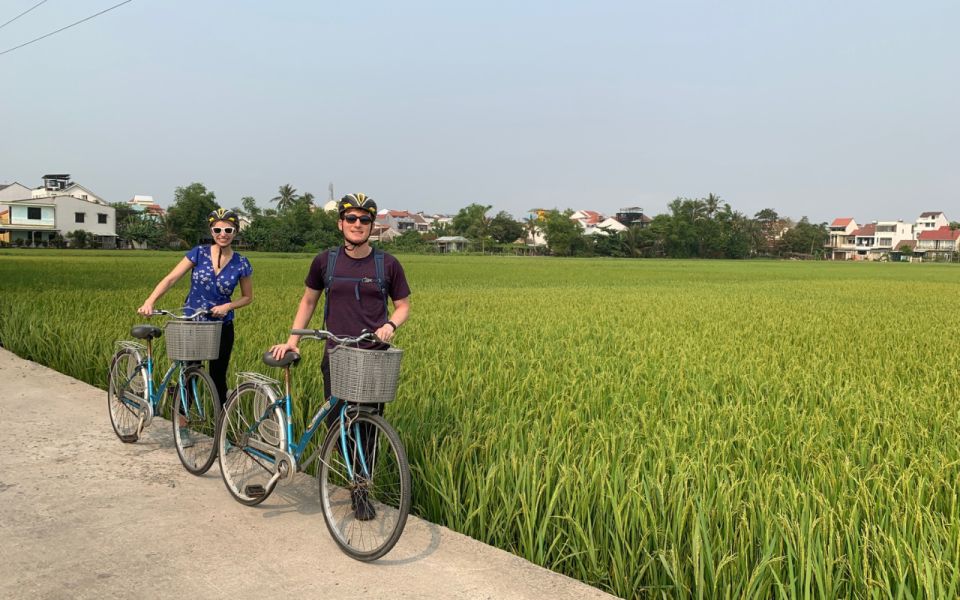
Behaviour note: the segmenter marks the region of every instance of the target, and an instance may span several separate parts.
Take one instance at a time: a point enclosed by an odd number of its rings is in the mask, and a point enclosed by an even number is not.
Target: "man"
[[[337,336],[358,336],[365,331],[373,331],[381,341],[390,342],[409,315],[409,289],[402,266],[393,256],[371,247],[369,241],[377,214],[377,206],[373,199],[360,193],[345,195],[338,203],[338,228],[343,236],[343,245],[320,253],[313,261],[305,281],[306,286],[291,329],[307,329],[321,295],[325,292],[324,327]],[[286,343],[273,346],[271,351],[275,359],[280,359],[288,350],[299,352],[297,345],[301,336],[290,335]],[[329,357],[325,354],[322,364],[325,398],[331,396]],[[337,405],[326,417],[328,426],[335,426],[340,411]],[[392,315],[388,315],[387,296],[392,300],[394,308]],[[382,414],[382,405],[378,405],[378,412]],[[328,348],[334,344],[328,341]]]

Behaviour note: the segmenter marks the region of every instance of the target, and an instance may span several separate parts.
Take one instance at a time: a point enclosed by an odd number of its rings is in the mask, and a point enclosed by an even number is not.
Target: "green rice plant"
[[[951,265],[569,259],[497,257],[401,256],[412,286],[412,317],[396,340],[406,351],[398,399],[386,411],[404,439],[414,473],[414,509],[421,516],[618,595],[633,598],[950,598],[960,596],[960,435],[954,366],[960,356],[952,334],[960,325],[958,271]],[[102,387],[112,344],[140,320],[133,311],[180,256],[174,253],[0,251],[0,340],[7,349]],[[286,337],[312,256],[253,254],[255,302],[238,313],[233,369],[271,372],[259,360],[264,349]],[[298,429],[321,401],[320,344],[306,345],[296,379]],[[187,293],[184,281],[161,304],[175,308]]]

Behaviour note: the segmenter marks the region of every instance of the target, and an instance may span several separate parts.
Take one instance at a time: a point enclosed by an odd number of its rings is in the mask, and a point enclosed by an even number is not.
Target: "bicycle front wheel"
[[[183,388],[178,387],[178,393],[171,416],[175,445],[179,458],[187,471],[195,475],[203,475],[210,467],[216,458],[216,440],[217,426],[220,416],[220,405],[217,390],[210,376],[200,367],[186,368],[183,374]]]
[[[139,438],[141,418],[147,401],[146,394],[146,375],[138,354],[130,349],[123,349],[115,354],[111,363],[108,386],[108,410],[113,429],[120,440],[126,443],[136,442]]]
[[[331,427],[321,449],[319,474],[320,500],[325,522],[336,543],[348,556],[361,561],[371,561],[382,557],[394,547],[404,528],[410,508],[411,498],[411,478],[405,450],[397,433],[381,416],[366,412],[353,406],[348,409],[343,428]]]
[[[218,436],[219,461],[224,482],[231,495],[240,503],[251,506],[261,503],[271,494],[278,481],[274,476],[277,471],[277,451],[287,447],[285,419],[277,404],[276,393],[268,386],[252,382],[244,382],[232,393],[225,406],[224,413]]]

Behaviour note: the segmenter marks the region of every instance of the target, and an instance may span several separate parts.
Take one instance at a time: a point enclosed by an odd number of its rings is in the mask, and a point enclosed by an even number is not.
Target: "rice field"
[[[403,437],[414,470],[414,512],[432,521],[627,598],[954,598],[960,596],[960,391],[955,367],[960,357],[960,269],[950,265],[571,259],[497,257],[401,256],[413,290],[411,319],[396,340],[406,351],[399,398],[386,412]],[[11,351],[104,388],[113,343],[140,321],[133,312],[180,255],[140,252],[0,251],[0,341]],[[254,305],[238,312],[233,369],[271,372],[258,359],[263,350],[286,337],[311,256],[251,254],[255,287]],[[320,386],[320,345],[302,347],[305,359],[295,378],[298,396],[314,394]],[[176,308],[187,292],[183,281],[158,306]],[[299,406],[301,424],[316,404]]]

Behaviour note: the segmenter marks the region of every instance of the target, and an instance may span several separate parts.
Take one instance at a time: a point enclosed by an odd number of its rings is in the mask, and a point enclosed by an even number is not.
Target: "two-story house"
[[[918,239],[919,234],[925,231],[935,231],[950,224],[944,213],[939,211],[922,212],[914,224],[914,239]]]
[[[960,230],[953,230],[947,225],[934,230],[920,231],[914,251],[914,256],[924,260],[951,260],[960,248]]]
[[[859,228],[853,232],[854,241],[855,259],[859,260],[863,260],[875,258],[872,254],[876,243],[876,223],[871,223]]]
[[[4,233],[9,233],[9,243],[20,243],[31,246],[45,245],[58,235],[65,237],[72,231],[82,230],[89,234],[95,247],[112,248],[116,246],[116,228],[115,209],[98,196],[78,184],[71,182],[68,174],[50,174],[43,177],[44,185],[33,190],[24,198],[7,200],[0,203],[0,210],[9,210],[8,222],[0,226]]]
[[[852,260],[856,258],[855,238],[854,233],[859,227],[854,218],[837,218],[829,225],[828,239],[826,243],[826,248],[832,260]]]
[[[875,223],[875,243],[871,258],[879,258],[893,251],[903,242],[913,239],[913,224],[905,223],[902,221],[879,221]]]

